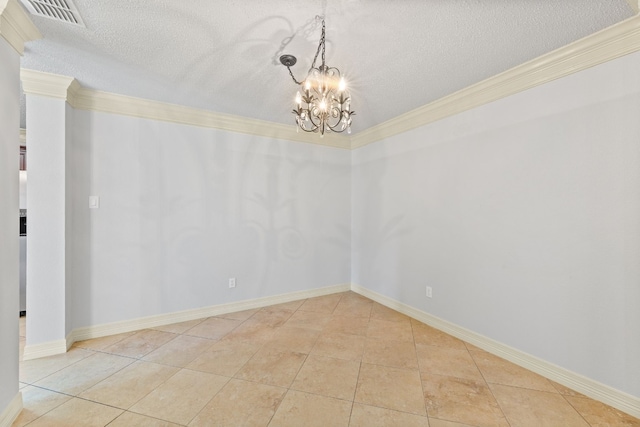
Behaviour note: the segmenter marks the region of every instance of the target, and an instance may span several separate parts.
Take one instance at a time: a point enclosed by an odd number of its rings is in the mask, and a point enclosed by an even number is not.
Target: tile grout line
[[[291,389],[291,385],[295,382],[295,379],[299,373],[299,371],[307,360],[309,354],[308,353],[306,358],[305,356],[305,362],[302,363],[298,371],[298,372],[287,389],[282,398],[275,408],[269,419],[268,423],[265,425],[268,427],[271,423],[272,421],[285,399]],[[305,299],[304,301],[297,309],[292,312],[291,316],[288,317],[287,320],[288,321],[308,299]],[[315,347],[315,342],[314,345]]]
[[[422,378],[422,372],[420,368],[420,359],[418,355],[417,346],[415,335],[414,323],[411,318],[409,322],[411,329],[413,346],[416,359],[417,368],[420,381],[422,396],[422,400],[426,418],[429,419],[429,414],[427,406],[424,388],[424,384]]]
[[[509,426],[511,426],[511,423],[509,419],[502,406],[496,397],[487,380],[484,373],[483,373],[474,357],[473,358],[473,353],[469,349],[464,341],[465,345],[465,349],[469,355],[469,356],[473,362],[484,381],[489,392],[498,406],[498,407],[503,415],[503,417]]]
[[[152,328],[144,329],[123,337],[119,340],[109,344],[106,348],[132,337],[141,332],[147,330],[157,331],[174,335],[174,337],[149,351],[138,356],[131,356],[108,352],[103,349],[101,350],[79,347],[77,347],[88,354],[76,361],[68,365],[56,370],[33,382],[21,382],[26,387],[31,387],[53,393],[60,396],[66,396],[69,398],[64,402],[57,405],[43,413],[29,422],[29,424],[47,415],[61,406],[66,404],[74,399],[77,399],[122,411],[122,412],[106,424],[110,425],[126,413],[137,414],[141,416],[169,422],[173,422],[168,420],[163,420],[155,415],[150,415],[134,412],[129,409],[134,406],[162,386],[181,371],[200,372],[206,372],[216,376],[225,378],[223,384],[189,420],[187,424],[193,422],[211,403],[216,397],[220,396],[224,389],[234,380],[242,381],[259,385],[265,385],[284,390],[282,397],[278,403],[273,408],[268,421],[264,415],[264,420],[270,425],[273,421],[275,416],[282,408],[282,404],[289,394],[298,392],[311,396],[323,397],[351,403],[348,419],[348,426],[354,421],[353,416],[358,392],[358,388],[362,375],[362,369],[367,351],[367,340],[373,338],[374,341],[387,341],[392,342],[401,332],[404,337],[404,332],[399,329],[397,334],[388,334],[389,338],[375,337],[368,337],[372,330],[371,320],[373,319],[390,321],[387,313],[378,312],[377,317],[374,312],[375,302],[367,299],[371,304],[369,304],[368,316],[357,316],[357,317],[366,318],[366,322],[358,321],[357,324],[348,321],[351,316],[344,316],[344,313],[361,312],[359,305],[347,307],[348,298],[349,292],[344,292],[340,296],[329,313],[324,309],[330,305],[323,305],[323,301],[318,301],[318,305],[309,303],[305,310],[304,305],[313,298],[302,299],[294,310],[282,310],[289,314],[284,320],[279,318],[278,315],[270,316],[266,309],[274,306],[261,307],[245,319],[226,319],[229,320],[239,320],[239,323],[218,338],[214,339],[207,337],[188,335],[189,331],[208,319],[217,318],[223,318],[219,316],[211,316],[201,321],[185,330],[180,332],[166,331],[162,331]],[[346,335],[357,337],[362,337],[364,344],[359,358],[357,375],[355,381],[355,386],[351,399],[347,398],[340,398],[325,394],[326,390],[322,388],[318,389],[314,392],[311,392],[294,388],[295,383],[306,364],[314,358],[324,358],[345,361],[349,361],[354,359],[345,359],[338,357],[323,355],[316,355],[312,354],[325,334],[344,334],[341,329],[348,328],[350,323],[352,327],[349,332],[360,331],[365,335],[349,333]],[[274,331],[284,331],[285,327],[297,329],[301,331],[307,330],[317,332],[315,339],[311,340],[296,341],[294,337],[296,335],[291,335],[291,341],[283,335],[283,339],[286,338],[282,345],[277,345],[276,340],[278,336],[274,333],[273,335],[269,336],[258,330],[258,335],[251,331],[248,339],[240,336],[240,340],[236,341],[238,343],[255,344],[257,349],[251,355],[231,376],[216,374],[212,372],[196,370],[188,367],[193,361],[204,354],[212,351],[211,347],[216,343],[221,342],[226,337],[244,325],[253,323],[266,327],[265,332]],[[175,368],[176,372],[171,375],[130,405],[128,409],[125,409],[80,396],[84,392],[98,385],[137,363],[138,361],[142,363],[148,363]],[[99,354],[110,355],[127,359],[132,359],[129,363],[112,372],[96,383],[80,391],[75,395],[54,390],[34,384],[42,381],[51,376]],[[262,382],[259,380],[252,380],[236,377],[244,368],[247,364],[254,360],[259,352],[270,346],[276,347],[275,352],[292,352],[304,355],[301,362],[287,387],[283,387]],[[569,399],[570,395],[564,395],[555,383],[551,382],[552,388],[548,390],[540,390],[536,388],[529,388],[530,382],[514,381],[518,384],[524,384],[524,386],[508,384],[509,378],[505,380],[501,376],[497,379],[501,382],[488,382],[487,377],[492,371],[483,372],[480,368],[480,362],[484,361],[481,351],[475,351],[464,341],[460,341],[465,344],[463,348],[472,360],[490,394],[502,414],[502,419],[504,419],[507,425],[512,425],[503,409],[503,405],[498,400],[491,385],[497,385],[525,391],[530,391],[541,392],[545,394],[559,394],[563,397],[562,401],[574,410],[587,425],[591,425],[577,406],[573,405]],[[197,337],[211,342],[211,345],[203,350],[199,350],[197,355],[189,363],[178,365],[170,365],[163,363],[145,360],[144,358],[170,344],[180,337]],[[417,371],[420,379],[422,402],[427,421],[431,419],[427,407],[427,400],[425,396],[425,385],[428,381],[423,381],[419,355],[418,345],[423,345],[417,343],[416,335],[419,330],[419,325],[411,319],[409,324],[413,343],[413,351],[417,364]],[[419,414],[393,408],[387,405],[389,403],[385,400],[375,404],[363,403],[363,405],[388,411],[407,414],[408,415],[419,416]],[[287,323],[296,313],[314,313],[318,315],[318,320],[313,316],[306,316],[300,318],[305,326],[293,325],[288,326]],[[371,365],[413,371],[413,368],[403,368],[398,366],[386,365],[387,359],[373,358],[377,363],[371,363]],[[427,338],[427,345],[437,347],[441,347],[439,337],[432,336],[427,333],[423,338]],[[336,323],[337,329],[332,332],[328,331],[331,320],[337,316],[345,317],[344,322],[341,321]],[[255,318],[261,312],[265,314],[265,318],[261,320]],[[340,313],[335,312],[343,301],[346,304],[341,309]],[[450,417],[440,417],[434,416],[434,420],[440,419],[446,420]],[[308,349],[308,351],[299,351],[300,345],[304,345],[304,350]],[[447,341],[443,341],[442,346],[449,348]],[[584,413],[588,415],[593,411],[585,409]],[[460,379],[465,379],[465,378],[452,375],[446,375]],[[384,325],[376,323],[377,327],[384,327]],[[307,396],[308,401],[313,401],[313,398]],[[135,345],[131,345],[133,349],[140,348]],[[318,326],[322,327],[318,330],[313,328]],[[146,345],[144,341],[137,345]],[[321,311],[313,311],[308,309],[310,308]],[[275,326],[270,325],[274,322],[278,324]],[[352,366],[352,372],[355,371],[355,366]],[[175,346],[177,348],[171,351],[181,351]],[[308,335],[301,332],[301,336]],[[453,422],[461,422],[454,420],[449,420]],[[41,371],[46,373],[46,368]],[[373,328],[374,336],[376,328]],[[234,343],[231,339],[228,343]],[[593,400],[586,397],[585,400]],[[282,410],[288,414],[288,410]],[[461,373],[457,370],[452,372]],[[287,346],[294,346],[292,349]],[[32,372],[39,372],[36,369]],[[425,363],[429,360],[425,358]],[[348,311],[343,310],[346,307]],[[285,335],[289,335],[288,331]],[[64,358],[61,362],[65,362]],[[383,364],[379,363],[382,360]],[[582,404],[580,400],[579,405]],[[346,410],[344,414],[346,417]]]

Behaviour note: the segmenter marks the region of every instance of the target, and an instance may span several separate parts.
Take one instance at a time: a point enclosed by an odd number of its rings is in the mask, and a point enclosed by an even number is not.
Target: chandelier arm
[[[321,119],[319,123],[316,123],[313,119],[314,116],[310,108],[307,108],[308,114],[307,114],[309,121],[312,125],[314,127],[310,130],[313,132],[315,132],[320,127],[320,123],[323,121]]]
[[[348,126],[344,125],[342,121],[343,115],[342,111],[337,109],[338,108],[334,107],[334,108],[339,114],[336,118],[335,116],[336,122],[334,125],[331,125],[330,120],[326,120],[326,124],[328,128],[332,131],[337,133],[341,133],[347,130]]]
[[[302,124],[299,126],[303,131],[308,132],[316,132],[319,127],[319,126],[312,121],[310,120],[312,127],[308,129]]]

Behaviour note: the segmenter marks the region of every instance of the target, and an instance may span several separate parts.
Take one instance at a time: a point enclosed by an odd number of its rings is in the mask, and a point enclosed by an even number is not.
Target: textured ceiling
[[[281,123],[293,123],[292,107],[296,87],[277,58],[284,52],[299,58],[293,72],[299,80],[303,78],[317,47],[321,29],[315,15],[325,14],[327,29],[327,64],[340,68],[350,83],[355,133],[423,105],[630,17],[634,14],[626,0],[312,0],[301,1],[283,0],[203,0],[181,1],[153,0],[74,0],[87,28],[32,16],[44,39],[28,43],[21,65],[25,68],[73,76],[84,86],[89,88]]]

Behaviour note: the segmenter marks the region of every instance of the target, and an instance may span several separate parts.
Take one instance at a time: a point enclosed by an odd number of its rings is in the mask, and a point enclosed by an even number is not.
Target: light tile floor
[[[21,362],[20,378],[25,408],[13,426],[271,426],[403,426],[457,427],[472,426],[640,426],[640,421],[354,293],[347,292],[75,343],[67,354]],[[24,317],[21,321],[21,352],[24,345]]]

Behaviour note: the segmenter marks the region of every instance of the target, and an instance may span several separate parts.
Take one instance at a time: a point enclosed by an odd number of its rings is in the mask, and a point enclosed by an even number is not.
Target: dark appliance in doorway
[[[20,270],[19,274],[20,290],[20,304],[19,311],[20,316],[26,316],[26,258],[27,228],[27,209],[20,209],[20,225],[19,229],[20,233],[19,242],[19,250]]]

